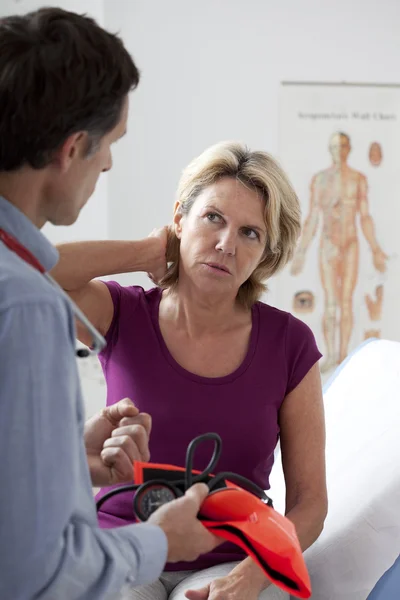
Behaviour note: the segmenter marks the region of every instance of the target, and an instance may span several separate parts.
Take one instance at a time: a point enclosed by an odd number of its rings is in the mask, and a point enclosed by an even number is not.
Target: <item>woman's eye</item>
[[[243,230],[242,230],[245,236],[250,239],[259,239],[259,234],[254,230],[250,228],[243,228]]]
[[[217,213],[208,213],[207,216],[208,220],[210,220],[212,222],[220,222],[221,218]]]

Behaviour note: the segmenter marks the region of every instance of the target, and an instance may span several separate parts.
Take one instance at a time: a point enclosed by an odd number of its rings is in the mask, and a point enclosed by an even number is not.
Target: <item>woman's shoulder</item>
[[[282,310],[276,307],[266,303],[262,301],[258,301],[256,304],[262,316],[270,316],[272,315],[283,320],[287,320],[291,313]]]
[[[151,321],[154,311],[161,294],[161,290],[157,287],[146,290],[140,286],[123,286],[119,282],[112,280],[102,282],[108,287],[113,303],[113,317],[109,328],[106,333],[105,338],[107,343],[106,350],[102,352],[102,356],[106,361],[122,335],[124,340],[134,339],[131,334],[132,330],[140,326],[146,328]]]
[[[157,287],[146,290],[142,287],[137,285],[127,286],[123,286],[116,280],[102,281],[107,287],[111,296],[113,304],[113,317],[109,332],[113,330],[116,326],[122,322],[126,323],[126,318],[130,321],[142,318],[144,314],[148,314],[152,313],[154,308],[157,304],[161,295],[161,289]]]
[[[281,351],[285,361],[287,377],[286,395],[296,387],[311,368],[314,365],[318,362],[322,355],[318,348],[315,337],[311,329],[305,322],[286,311],[281,310],[264,303],[258,302],[259,307],[261,336],[264,338],[264,345],[269,346],[273,342],[275,354],[279,356]]]
[[[270,328],[271,326],[280,330],[284,329],[286,333],[286,337],[287,341],[292,342],[300,341],[306,339],[313,339],[314,335],[310,327],[306,323],[289,312],[270,305],[264,302],[259,301],[257,304],[260,316],[261,328],[264,327]]]
[[[261,320],[267,322],[267,321],[271,322],[271,319],[278,323],[286,326],[288,322],[292,317],[291,313],[288,312],[266,303],[259,300],[256,304],[260,315]]]
[[[131,305],[133,301],[138,303],[141,299],[150,303],[157,300],[161,293],[160,288],[154,287],[146,290],[141,286],[136,285],[126,286],[121,285],[118,281],[112,280],[106,281],[102,281],[107,287],[110,293],[114,303],[114,307],[117,304],[121,305],[127,302]]]

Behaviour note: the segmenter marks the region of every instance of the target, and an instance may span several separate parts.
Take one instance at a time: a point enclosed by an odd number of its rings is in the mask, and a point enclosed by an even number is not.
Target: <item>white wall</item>
[[[188,161],[212,143],[225,139],[240,139],[253,148],[265,149],[278,156],[279,84],[284,80],[321,81],[393,82],[400,81],[400,0],[279,0],[203,0],[199,2],[184,0],[105,0],[105,21],[109,29],[119,30],[142,71],[142,80],[137,91],[132,95],[129,134],[114,150],[115,165],[109,177],[110,236],[124,238],[145,236],[153,227],[169,220],[179,173]],[[274,302],[274,286],[272,281],[269,302]],[[122,281],[136,281],[138,277],[123,277]]]
[[[56,5],[80,12],[87,12],[112,31],[119,31],[142,72],[142,79],[138,89],[132,96],[128,135],[114,147],[114,169],[101,180],[95,195],[83,212],[77,224],[67,230],[50,228],[46,230],[52,240],[112,237],[131,239],[146,236],[152,228],[170,221],[175,191],[180,172],[189,160],[211,144],[224,139],[240,139],[251,147],[264,149],[278,156],[279,84],[283,80],[313,81],[394,82],[400,81],[400,0],[278,0],[168,0],[67,0],[50,2],[31,0],[0,0],[1,13],[22,12],[45,5]],[[80,363],[88,409],[90,413],[104,402],[104,385],[95,362]],[[150,284],[144,276],[135,275],[118,278],[124,283]],[[274,303],[275,292],[272,281],[269,302]]]

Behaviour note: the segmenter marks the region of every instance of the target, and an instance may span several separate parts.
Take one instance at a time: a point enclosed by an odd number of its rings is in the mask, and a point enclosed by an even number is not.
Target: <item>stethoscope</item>
[[[102,351],[106,345],[105,339],[90,322],[84,314],[79,308],[64,291],[54,279],[49,275],[41,264],[31,252],[9,233],[0,228],[0,239],[10,250],[35,269],[41,273],[52,286],[56,288],[59,292],[66,300],[70,306],[74,317],[80,321],[83,326],[87,329],[91,336],[92,343],[90,348],[80,348],[76,350],[76,355],[81,358],[91,355],[95,355]]]
[[[221,454],[222,441],[219,435],[215,433],[208,433],[199,436],[192,440],[187,447],[184,476],[182,479],[182,471],[170,471],[166,465],[165,470],[170,480],[164,479],[155,479],[139,484],[131,484],[118,487],[107,492],[95,503],[98,512],[102,505],[113,496],[130,491],[136,491],[133,501],[133,511],[138,520],[144,522],[161,506],[184,495],[185,491],[195,483],[204,482],[209,486],[209,495],[227,488],[226,482],[238,485],[258,497],[261,501],[269,506],[273,506],[272,500],[267,495],[264,490],[248,479],[232,472],[222,472],[214,476],[210,474],[214,471]],[[206,468],[199,474],[193,475],[193,458],[197,446],[206,440],[211,440],[215,443],[212,457]]]

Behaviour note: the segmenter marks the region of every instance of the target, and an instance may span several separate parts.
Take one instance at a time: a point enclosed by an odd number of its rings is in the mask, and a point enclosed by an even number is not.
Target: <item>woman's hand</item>
[[[188,590],[184,595],[190,600],[257,600],[262,590],[265,589],[265,585],[260,584],[259,580],[254,580],[241,574],[238,574],[233,571],[228,575],[214,580],[205,587],[195,590]]]
[[[126,398],[113,405],[107,407],[86,422],[84,432],[84,439],[92,484],[96,487],[100,487],[133,481],[133,471],[132,464],[134,460],[147,462],[150,458],[148,445],[151,428],[151,416],[145,413],[140,413],[131,400]]]
[[[155,229],[150,233],[149,237],[154,239],[155,247],[155,252],[148,270],[148,276],[156,285],[163,278],[166,273],[167,269],[166,251],[168,238],[169,226],[163,226],[165,227]]]

